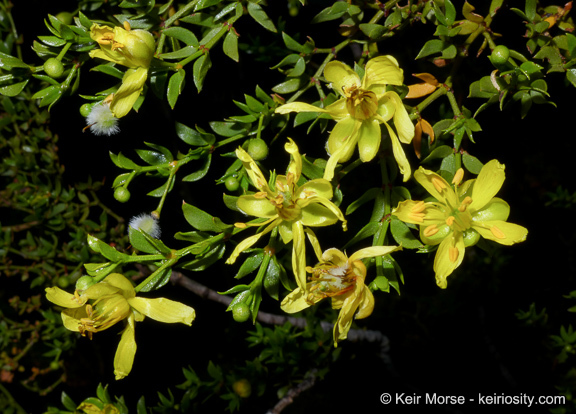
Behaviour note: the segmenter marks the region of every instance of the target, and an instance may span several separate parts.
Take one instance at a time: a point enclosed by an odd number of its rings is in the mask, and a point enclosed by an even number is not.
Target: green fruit
[[[490,57],[491,60],[494,65],[503,65],[507,63],[509,59],[510,55],[510,51],[507,47],[503,45],[499,45],[494,48]]]
[[[269,149],[265,141],[259,138],[255,138],[250,140],[249,141],[247,153],[256,161],[263,160],[268,156]]]
[[[58,361],[53,361],[51,362],[50,363],[50,369],[54,371],[59,369],[60,367],[60,363],[59,365]]]
[[[114,192],[114,198],[118,201],[123,203],[127,202],[130,198],[131,194],[130,194],[129,190],[124,187],[117,187]]]
[[[81,276],[76,282],[75,289],[80,292],[82,292],[87,289],[91,286],[95,284],[95,281],[93,277],[85,275],[86,276]]]
[[[239,180],[235,177],[233,176],[229,176],[225,181],[225,186],[227,190],[232,192],[237,191],[240,185],[240,184]]]
[[[65,289],[70,285],[70,281],[67,277],[63,276],[62,276],[58,278],[57,283],[57,284],[60,288]]]
[[[68,25],[72,24],[73,20],[73,15],[72,13],[63,11],[63,12],[58,13],[55,17],[63,23]]]
[[[79,110],[81,115],[84,117],[86,117],[90,114],[91,110],[92,112],[93,104],[86,103],[81,106]]]
[[[246,303],[238,303],[232,308],[232,312],[234,320],[237,322],[244,322],[246,321],[250,318],[251,314],[249,307]]]
[[[58,59],[54,58],[49,58],[44,64],[44,70],[46,74],[52,78],[58,78],[62,76],[64,71],[64,67],[63,65]]]
[[[251,394],[251,386],[250,382],[246,379],[241,379],[239,380],[234,382],[232,386],[233,390],[236,394],[242,398],[248,398]]]

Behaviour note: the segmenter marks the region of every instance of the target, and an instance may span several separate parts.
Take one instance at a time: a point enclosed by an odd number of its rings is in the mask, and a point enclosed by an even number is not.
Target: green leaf
[[[0,68],[5,69],[9,71],[13,68],[24,68],[29,69],[30,67],[18,58],[2,53],[0,53]]]
[[[187,29],[181,27],[177,27],[169,27],[161,32],[167,36],[172,37],[179,40],[183,42],[188,46],[192,46],[198,49],[199,45],[198,40],[194,33]]]
[[[201,159],[203,162],[199,170],[188,175],[182,178],[182,181],[188,182],[192,182],[197,181],[205,177],[209,170],[212,158],[212,154],[207,152],[206,156],[202,157]]]
[[[211,121],[209,124],[213,131],[217,134],[226,137],[232,137],[239,134],[247,132],[246,125],[247,124],[243,124],[236,122]]]
[[[113,163],[117,166],[123,169],[135,170],[139,170],[140,166],[136,164],[128,158],[123,155],[122,153],[118,153],[118,155],[113,154],[115,153],[109,152],[110,157]]]
[[[312,19],[312,23],[319,23],[323,22],[337,19],[341,17],[348,12],[348,4],[345,2],[335,2],[332,6],[327,8],[323,10],[319,13]]]
[[[239,269],[237,274],[235,277],[236,279],[240,279],[249,274],[258,268],[261,264],[264,258],[265,253],[259,248],[258,251],[248,256]]]
[[[299,53],[303,53],[306,51],[305,50],[304,46],[300,44],[287,34],[284,32],[282,32],[282,37],[285,44],[288,49]]]
[[[215,5],[221,2],[223,0],[199,0],[194,9],[194,11],[196,11]]]
[[[395,241],[403,247],[410,249],[417,249],[423,245],[413,234],[408,226],[403,222],[394,216],[392,216],[390,224],[390,230]]]
[[[221,259],[225,252],[226,248],[225,244],[217,244],[210,250],[204,254],[191,261],[184,263],[182,266],[184,269],[194,271],[203,271]]]
[[[138,229],[128,226],[129,239],[131,244],[133,248],[141,252],[151,254],[165,254],[171,252],[161,241],[157,240],[146,234],[142,231]]]
[[[305,85],[304,77],[294,78],[281,83],[273,87],[272,91],[279,94],[284,94],[291,93],[296,91]]]
[[[439,39],[433,39],[426,42],[415,59],[419,59],[433,54],[439,53],[445,49],[449,45]]]
[[[233,226],[223,223],[218,217],[214,217],[200,209],[188,203],[183,203],[182,208],[186,221],[193,227],[198,230],[215,232],[219,233],[231,228]]]
[[[237,62],[239,61],[238,44],[238,37],[233,31],[227,32],[227,34],[223,42],[223,50],[225,54],[233,60]]]
[[[176,122],[175,126],[178,137],[183,141],[189,145],[194,146],[201,146],[212,145],[215,141],[215,135],[207,133],[198,131],[178,122]]]
[[[61,402],[64,407],[68,410],[74,412],[76,411],[77,404],[63,391],[62,390],[61,398]]]
[[[172,268],[165,268],[152,273],[156,275],[140,289],[140,292],[147,292],[151,291],[156,290],[167,284],[170,278],[172,272]]]
[[[356,200],[349,205],[346,210],[346,215],[352,214],[354,211],[367,202],[376,198],[376,196],[383,191],[379,188],[370,188]]]
[[[467,153],[464,153],[462,159],[465,168],[470,172],[474,174],[479,174],[483,166],[482,162],[477,159],[476,157],[472,156]]]
[[[249,14],[252,18],[266,29],[274,33],[277,33],[277,29],[266,13],[260,5],[252,2],[247,2],[247,9]]]
[[[381,38],[388,30],[388,28],[384,26],[376,24],[371,24],[365,23],[367,24],[360,24],[359,27],[362,32],[372,40],[377,40]]]
[[[174,109],[178,98],[182,91],[184,86],[185,76],[185,71],[182,67],[177,72],[173,74],[170,78],[167,90],[167,98],[171,108]]]
[[[208,71],[211,67],[211,61],[209,53],[205,53],[194,62],[193,71],[193,79],[199,94],[202,89],[205,77]]]
[[[27,84],[29,80],[28,78],[27,80],[10,85],[2,87],[0,87],[0,94],[10,97],[14,97],[20,94]]]
[[[454,151],[452,147],[446,145],[442,145],[434,149],[422,162],[423,164],[439,158],[444,158],[452,154],[453,154]]]

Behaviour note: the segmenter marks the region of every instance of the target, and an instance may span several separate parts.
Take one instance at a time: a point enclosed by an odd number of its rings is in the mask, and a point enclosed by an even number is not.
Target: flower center
[[[366,91],[355,85],[348,88],[344,87],[344,93],[347,97],[346,106],[349,113],[353,118],[363,121],[373,116],[376,112],[378,108],[378,101],[375,93],[371,91]]]
[[[338,296],[352,289],[356,282],[356,276],[353,274],[351,266],[347,263],[343,266],[337,266],[329,262],[324,262],[312,269],[311,284],[308,300],[313,303],[315,298],[322,299],[328,297]]]
[[[95,301],[93,305],[87,304],[85,308],[86,310],[87,318],[80,318],[79,332],[84,336],[88,335],[89,338],[92,339],[92,334],[106,329],[129,316],[131,310],[130,306],[125,298],[119,294],[115,294],[101,297]]]
[[[286,179],[286,183],[284,184],[276,180],[276,185],[277,195],[268,199],[274,206],[280,218],[286,221],[292,221],[298,219],[301,215],[301,206],[298,205],[297,200],[294,200],[294,195],[296,188],[294,181],[294,176],[292,173],[288,173]]]

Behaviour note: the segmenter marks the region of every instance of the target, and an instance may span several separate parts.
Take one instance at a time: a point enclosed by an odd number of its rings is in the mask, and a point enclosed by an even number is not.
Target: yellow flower
[[[374,307],[374,296],[365,283],[366,268],[361,259],[385,255],[402,249],[398,246],[376,246],[358,250],[348,258],[344,253],[337,249],[333,248],[326,250],[319,258],[319,263],[313,268],[307,267],[307,271],[312,274],[305,288],[299,286],[282,301],[281,308],[288,313],[295,313],[315,304],[325,298],[331,297],[333,309],[340,309],[339,315],[334,327],[333,335],[336,347],[338,341],[346,339],[355,313],[355,319],[367,318],[372,312]]]
[[[360,159],[364,162],[371,161],[377,153],[381,142],[381,124],[385,125],[390,135],[394,155],[405,181],[410,177],[411,169],[400,143],[410,143],[414,135],[414,127],[398,94],[392,91],[386,92],[386,85],[403,85],[403,71],[399,68],[397,60],[391,56],[380,56],[368,61],[362,81],[353,69],[341,62],[334,61],[327,64],[324,70],[324,76],[341,98],[325,108],[319,108],[305,103],[297,102],[282,105],[276,109],[276,113],[303,112],[319,112],[329,114],[337,123],[330,134],[327,146],[330,156],[326,168],[324,178],[331,181],[337,163],[350,160],[357,143]],[[388,124],[392,120],[398,134]]]
[[[129,24],[125,21],[125,27],[116,27],[112,28],[95,24],[91,27],[90,35],[92,39],[99,43],[100,48],[90,51],[91,58],[101,58],[125,66],[129,68],[122,79],[122,85],[115,94],[110,105],[110,109],[116,118],[124,117],[133,106],[140,94],[147,78],[148,71],[155,49],[155,42],[152,34],[144,30],[131,30]]]
[[[47,299],[59,306],[66,308],[61,314],[64,326],[69,330],[77,332],[92,339],[92,334],[104,330],[123,320],[127,320],[127,325],[123,331],[114,360],[115,375],[117,379],[121,379],[128,375],[132,368],[136,349],[136,344],[134,332],[135,322],[143,321],[146,316],[161,322],[170,323],[180,322],[190,326],[195,317],[194,309],[181,303],[162,298],[152,299],[137,297],[131,282],[119,273],[114,273],[107,276],[104,280],[89,287],[80,293],[70,294],[56,287],[46,288],[46,295]],[[87,304],[88,300],[92,300],[92,304]]]
[[[465,248],[474,245],[482,237],[504,245],[510,245],[524,241],[527,235],[527,229],[518,225],[506,222],[510,209],[509,205],[502,199],[494,197],[500,189],[505,179],[504,166],[495,159],[484,165],[476,179],[466,181],[458,188],[464,173],[463,168],[457,171],[451,185],[439,175],[421,167],[413,176],[437,201],[430,202],[407,200],[400,203],[392,213],[404,222],[420,225],[420,237],[424,243],[430,245],[439,245],[434,262],[434,268],[437,284],[442,288],[446,288],[447,284],[446,278],[460,265],[464,257]]]
[[[238,208],[248,215],[266,219],[266,221],[257,223],[256,226],[266,226],[263,230],[239,243],[226,263],[230,264],[234,263],[240,253],[254,245],[263,236],[277,227],[284,243],[293,242],[292,264],[298,285],[303,287],[306,283],[304,233],[306,232],[315,249],[319,248],[317,240],[313,232],[309,229],[304,230],[304,226],[312,227],[332,225],[340,219],[343,223],[343,227],[346,231],[346,221],[340,209],[330,201],[333,195],[331,183],[324,179],[315,179],[298,186],[302,169],[302,161],[297,145],[290,138],[284,149],[292,156],[286,175],[278,175],[272,189],[268,184],[258,166],[248,153],[241,148],[236,149],[236,154],[243,164],[253,184],[259,191],[252,195],[246,195],[240,196],[237,202]],[[237,223],[236,227],[246,227],[245,223]]]

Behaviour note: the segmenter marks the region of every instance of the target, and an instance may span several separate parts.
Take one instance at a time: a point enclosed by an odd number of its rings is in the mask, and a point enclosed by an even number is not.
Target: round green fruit
[[[58,78],[62,76],[64,71],[64,67],[63,65],[58,59],[54,58],[50,58],[43,65],[45,73],[52,78]]]
[[[510,51],[506,46],[502,45],[497,45],[493,50],[490,58],[493,64],[498,65],[503,65],[507,63],[509,59],[510,55]]]
[[[249,141],[247,153],[256,161],[263,160],[268,156],[269,150],[267,145],[265,141],[259,138],[255,138],[250,140]]]
[[[248,320],[250,318],[251,314],[250,310],[248,305],[244,303],[238,303],[232,308],[232,312],[234,320],[237,322],[244,322]]]
[[[232,192],[237,191],[240,185],[240,183],[238,179],[236,177],[230,176],[225,181],[225,186],[227,190]]]
[[[131,194],[130,194],[129,190],[124,187],[117,187],[114,192],[114,198],[118,201],[123,203],[127,202],[130,198]]]
[[[80,110],[79,108],[80,113],[83,117],[87,117],[90,113],[92,110],[93,104],[87,103],[82,105],[81,104]]]
[[[57,13],[55,17],[63,23],[68,25],[72,24],[73,20],[73,15],[72,13],[63,11],[64,12]]]

